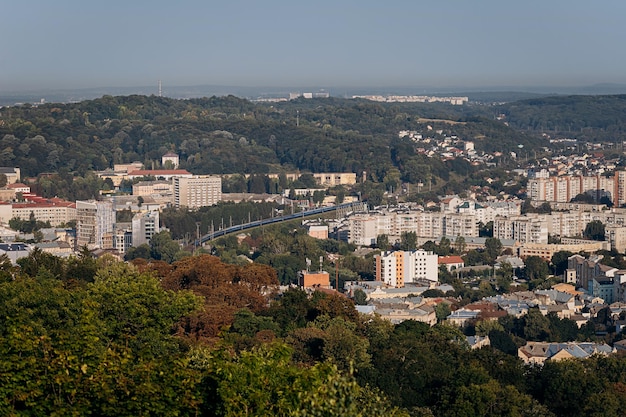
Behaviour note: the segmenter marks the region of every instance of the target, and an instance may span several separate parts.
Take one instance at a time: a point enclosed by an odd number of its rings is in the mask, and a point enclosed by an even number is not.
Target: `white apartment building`
[[[413,283],[419,280],[426,280],[434,282],[438,282],[438,255],[422,250],[415,251],[387,251],[375,256],[376,268],[376,280],[397,288],[402,287],[407,283]]]
[[[143,213],[139,213],[134,216],[132,220],[132,246],[135,247],[149,243],[152,236],[160,231],[159,220],[159,211],[150,211]]]
[[[178,177],[173,177],[174,203],[176,207],[198,208],[217,204],[222,198],[222,184],[221,177],[217,176],[194,176],[190,178]]]
[[[375,216],[367,214],[359,213],[348,218],[348,242],[363,246],[368,246],[375,243],[378,235],[379,235],[378,230],[377,219]]]
[[[548,222],[546,216],[533,214],[528,215],[509,217],[496,217],[493,224],[493,237],[497,238],[501,240],[506,239],[512,239],[522,243],[548,243]]]
[[[114,229],[115,219],[115,213],[112,203],[108,202],[96,201],[76,201],[77,237],[77,244],[79,248],[85,246],[91,249],[96,248],[105,248],[112,247],[112,242],[107,244],[107,239],[110,240]]]
[[[527,187],[528,191],[528,196],[535,201],[562,202],[568,202],[579,194],[584,193],[589,193],[597,200],[605,196],[614,201],[619,200],[620,192],[620,178],[624,177],[623,171],[617,171],[614,177],[606,177],[602,175],[590,176],[567,176],[529,179]]]

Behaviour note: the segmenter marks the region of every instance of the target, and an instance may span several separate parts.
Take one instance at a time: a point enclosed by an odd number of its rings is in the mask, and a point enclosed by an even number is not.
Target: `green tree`
[[[466,247],[466,242],[464,237],[462,236],[457,236],[455,240],[454,247],[454,251],[458,254],[462,254],[465,252],[467,245]]]
[[[551,259],[551,262],[555,269],[554,271],[555,275],[563,275],[563,274],[567,268],[568,264],[568,258],[574,254],[569,251],[559,251],[554,253]]]
[[[448,256],[451,252],[451,242],[447,237],[443,236],[440,240],[439,244],[437,246],[437,251],[436,253],[440,256]]]
[[[176,260],[176,255],[180,250],[179,244],[172,240],[170,233],[167,231],[162,231],[152,236],[150,243],[150,256],[156,260],[162,260],[166,262],[171,263]]]
[[[389,250],[390,246],[389,239],[388,235],[384,234],[379,234],[377,237],[376,242],[376,246],[383,251],[385,251]]]
[[[524,262],[525,264],[525,274],[528,279],[532,281],[542,281],[546,279],[549,273],[549,268],[547,262],[542,259],[541,257],[532,255],[526,258]]]
[[[497,238],[487,238],[485,242],[485,253],[488,263],[493,263],[498,256],[500,256],[503,247],[501,241]]]
[[[451,310],[449,304],[445,302],[439,302],[435,307],[435,311],[436,317],[438,322],[442,322],[451,314]]]
[[[354,293],[354,301],[356,305],[366,305],[367,303],[367,297],[366,293],[362,290],[360,289],[356,289]]]
[[[309,367],[296,366],[291,361],[292,350],[283,344],[261,345],[263,346],[234,355],[225,350],[217,351],[210,351],[200,348],[190,352],[190,362],[192,367],[204,371],[210,383],[206,383],[207,415],[226,416],[268,416],[272,415],[295,416],[333,416],[338,415],[361,416],[409,416],[391,405],[379,393],[360,387],[353,377],[342,374],[333,365],[322,363]]]
[[[586,238],[594,240],[603,241],[605,240],[605,227],[603,223],[599,220],[593,220],[587,224],[582,235]]]
[[[402,232],[400,238],[399,249],[405,251],[411,251],[417,249],[417,236],[415,232]]]

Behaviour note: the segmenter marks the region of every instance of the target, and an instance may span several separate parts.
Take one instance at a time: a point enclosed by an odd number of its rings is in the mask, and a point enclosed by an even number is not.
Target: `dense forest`
[[[10,416],[26,415],[255,416],[615,416],[626,414],[626,357],[618,355],[547,363],[541,367],[525,367],[516,354],[516,343],[533,340],[544,332],[565,332],[570,327],[560,320],[532,310],[526,319],[503,318],[499,323],[476,322],[476,333],[489,334],[493,346],[471,350],[458,328],[439,323],[433,327],[409,320],[397,326],[376,317],[358,315],[352,301],[339,294],[316,292],[310,296],[296,288],[276,296],[278,281],[274,269],[261,264],[229,265],[208,254],[172,262],[138,260],[129,265],[104,258],[96,261],[85,253],[67,260],[36,251],[13,267],[6,257],[0,261],[0,381],[0,414]]]
[[[106,96],[99,99],[69,104],[50,104],[1,108],[0,113],[0,166],[20,166],[25,177],[52,171],[72,172],[84,176],[88,170],[103,170],[117,163],[140,161],[149,167],[160,163],[160,157],[172,149],[180,154],[182,167],[198,174],[261,173],[297,169],[315,172],[343,171],[360,173],[365,170],[373,180],[380,181],[392,170],[397,169],[403,174],[407,165],[422,165],[426,162],[419,159],[410,140],[398,140],[399,130],[426,130],[428,125],[460,139],[476,141],[476,149],[488,151],[514,149],[519,144],[539,144],[540,140],[514,130],[488,117],[481,106],[458,106],[418,103],[390,105],[359,100],[327,99],[301,99],[273,105],[252,103],[232,96],[185,100],[140,96],[116,97]],[[464,123],[450,124],[445,120],[459,121]],[[402,159],[395,157],[401,147]]]
[[[561,96],[530,99],[506,104],[498,107],[499,111],[506,116],[506,121],[513,127],[519,130],[540,133],[548,133],[555,137],[577,138],[581,140],[593,142],[603,141],[616,143],[626,140],[626,95],[613,95],[609,96]]]

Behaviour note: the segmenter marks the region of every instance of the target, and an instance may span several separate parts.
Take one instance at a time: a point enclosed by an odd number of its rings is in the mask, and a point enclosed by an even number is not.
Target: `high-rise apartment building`
[[[376,280],[381,281],[393,287],[403,287],[407,283],[413,283],[419,280],[426,280],[434,282],[438,282],[438,256],[430,252],[422,250],[414,251],[387,251],[375,256],[376,268]]]
[[[132,246],[135,247],[149,243],[152,236],[160,231],[159,222],[159,211],[150,211],[143,213],[139,213],[134,216],[132,220]]]
[[[89,201],[76,201],[77,235],[77,245],[79,248],[85,246],[89,248],[100,248],[113,247],[105,242],[108,237],[112,236],[115,222],[115,212],[111,202],[96,201],[93,200]]]
[[[200,208],[201,207],[214,205],[221,201],[222,195],[222,184],[221,177],[217,176],[194,176],[190,178],[177,177],[173,178],[174,198],[174,203],[176,207]]]

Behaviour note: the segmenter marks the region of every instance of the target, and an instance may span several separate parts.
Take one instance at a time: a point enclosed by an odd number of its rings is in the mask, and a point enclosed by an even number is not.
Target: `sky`
[[[14,1],[6,0],[0,4],[0,91],[157,85],[159,79],[166,86],[217,85],[263,87],[317,86],[321,88],[408,86],[421,87],[578,86],[602,83],[626,83],[626,23],[626,1],[620,0],[473,0],[263,0],[42,0]]]

